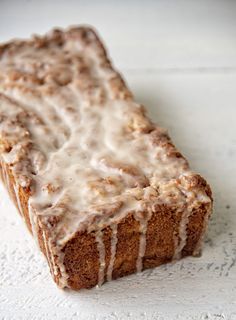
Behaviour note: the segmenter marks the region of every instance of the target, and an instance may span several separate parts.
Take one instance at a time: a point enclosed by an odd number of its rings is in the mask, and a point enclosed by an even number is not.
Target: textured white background
[[[148,319],[216,319],[236,319],[236,119],[236,1],[93,1],[4,1],[0,0],[0,42],[13,37],[27,37],[33,32],[43,33],[54,26],[66,26],[71,24],[88,23],[96,26],[103,38],[116,65],[123,73],[139,101],[146,105],[155,121],[168,128],[175,143],[191,162],[193,168],[203,174],[208,180],[213,188],[215,200],[215,210],[211,220],[202,258],[187,258],[177,263],[164,266],[106,284],[100,289],[94,289],[77,293],[58,290],[50,278],[48,266],[36,247],[4,190],[0,189],[0,319],[10,320],[19,319],[87,319],[91,320]]]

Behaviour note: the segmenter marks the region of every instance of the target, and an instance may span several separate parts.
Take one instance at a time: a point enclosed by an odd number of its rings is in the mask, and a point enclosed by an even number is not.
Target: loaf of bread
[[[101,42],[94,31],[87,27],[75,27],[64,31],[54,30],[43,37],[35,36],[28,41],[15,40],[0,46],[0,142],[1,178],[26,224],[47,259],[53,279],[60,286],[74,289],[89,288],[107,281],[162,264],[189,255],[198,255],[212,208],[211,190],[203,178],[191,171],[186,160],[176,149],[165,130],[152,123],[146,115],[145,108],[136,102],[120,75],[112,66]]]

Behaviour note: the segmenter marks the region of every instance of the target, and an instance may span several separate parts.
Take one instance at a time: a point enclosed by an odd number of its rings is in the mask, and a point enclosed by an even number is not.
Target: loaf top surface
[[[136,103],[119,74],[113,69],[102,45],[94,31],[86,27],[75,27],[65,31],[55,30],[43,37],[36,37],[28,41],[15,40],[0,47],[0,128],[1,154],[4,161],[10,165],[17,184],[29,192],[29,206],[43,223],[55,233],[59,244],[63,245],[76,231],[85,229],[94,230],[119,220],[131,211],[136,212],[137,217],[147,214],[157,203],[174,204],[182,208],[192,206],[193,204],[211,201],[201,178],[190,170],[187,162],[173,145],[166,131],[152,123],[146,115],[144,107]]]

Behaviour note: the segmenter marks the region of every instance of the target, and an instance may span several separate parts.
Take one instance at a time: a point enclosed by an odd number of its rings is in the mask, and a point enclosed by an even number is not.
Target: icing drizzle
[[[107,280],[110,281],[112,280],[113,267],[114,267],[116,252],[117,240],[118,242],[117,233],[117,224],[112,224],[111,227],[112,232],[111,243],[111,255],[109,265],[107,271]]]

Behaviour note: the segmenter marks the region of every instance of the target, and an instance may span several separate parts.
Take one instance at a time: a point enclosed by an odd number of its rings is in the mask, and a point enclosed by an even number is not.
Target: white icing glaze
[[[60,273],[59,281],[58,285],[62,288],[63,288],[67,287],[67,282],[68,276],[63,263],[64,255],[62,252],[59,256],[57,256],[58,261],[56,262],[54,257],[55,253],[54,252],[50,237],[47,241],[46,236],[44,229],[43,231],[42,229],[42,236],[44,243],[45,250],[51,273],[54,276],[59,276],[59,271]]]
[[[23,218],[24,220],[24,215],[20,200],[19,195],[19,186],[20,185],[16,184],[17,185],[13,184],[14,192],[16,199],[17,203],[17,207],[20,214]]]
[[[180,241],[178,242],[175,241],[175,248],[173,258],[173,260],[177,260],[181,258],[181,253],[183,248],[185,247],[187,239],[187,227],[189,220],[189,218],[191,214],[191,209],[190,211],[188,207],[187,209],[183,211],[179,226],[179,235]]]
[[[140,228],[139,249],[136,265],[137,272],[141,272],[143,268],[143,258],[145,254],[146,250],[146,236],[148,224],[149,219],[151,218],[152,214],[151,210],[147,210],[149,211],[145,212],[145,216],[144,216],[138,212],[137,214],[136,212],[135,218],[138,222],[139,220]]]
[[[201,253],[201,251],[205,235],[207,230],[209,217],[211,213],[212,209],[212,205],[211,203],[210,208],[207,213],[204,217],[203,228],[202,227],[202,232],[197,244],[196,245],[196,246],[193,252],[193,256],[199,256]]]
[[[42,231],[42,237],[44,244],[46,255],[50,270],[52,275],[54,275],[54,269],[51,263],[51,258],[49,252],[46,238],[45,231]]]
[[[50,237],[47,242],[47,246],[49,254],[49,258],[50,257],[53,270],[53,275],[56,276],[58,275],[58,266],[56,262],[55,261],[54,253],[52,249],[51,241]]]
[[[61,288],[65,288],[68,287],[68,275],[66,271],[66,269],[64,263],[64,255],[62,252],[58,257],[57,265],[60,271],[59,284],[59,285]]]
[[[200,204],[204,203],[209,204],[211,204],[211,200],[210,199],[206,194],[201,191],[199,191],[196,193],[192,191],[187,191],[182,186],[180,189],[182,193],[186,196],[187,200],[186,202],[188,205],[185,210],[183,210],[179,226],[179,231],[178,233],[180,241],[177,240],[176,236],[174,236],[174,240],[175,248],[173,258],[173,260],[177,260],[181,258],[181,253],[187,242],[187,229],[190,217],[194,208],[196,209],[199,205]],[[193,253],[193,255],[195,255],[200,252],[199,251],[203,240],[207,225],[207,222],[212,209],[210,205],[210,207],[207,213],[204,217],[204,224],[202,230],[201,236],[199,240]],[[183,174],[185,175],[181,175],[184,177],[188,176],[188,174]]]
[[[105,248],[103,238],[103,232],[100,230],[96,232],[96,237],[97,247],[99,255],[99,264],[98,281],[98,287],[99,287],[103,284],[104,280],[105,263]]]
[[[37,240],[39,216],[49,230],[48,253],[53,261],[54,252],[59,261],[52,263],[53,273],[58,272],[55,268],[56,264],[62,276],[60,281],[65,285],[67,277],[63,261],[64,257],[61,249],[78,230],[95,231],[100,263],[99,274],[99,285],[104,282],[105,256],[102,229],[109,225],[113,226],[110,263],[108,267],[107,279],[111,279],[116,250],[116,224],[124,218],[128,212],[138,210],[143,202],[154,203],[158,201],[172,205],[173,201],[182,204],[187,199],[181,190],[181,184],[176,182],[182,174],[191,174],[184,158],[171,155],[175,150],[171,146],[164,130],[153,125],[144,114],[143,108],[132,100],[129,92],[120,79],[117,73],[110,67],[102,49],[92,33],[88,31],[89,44],[78,36],[78,32],[71,36],[65,32],[63,45],[58,45],[52,42],[44,47],[25,44],[17,47],[14,53],[3,54],[0,61],[0,139],[8,141],[11,147],[1,153],[4,161],[11,166],[15,178],[22,187],[32,187],[28,208],[33,235]],[[137,262],[137,270],[141,271],[146,245],[146,231],[151,212],[144,218],[138,218],[141,232]],[[181,246],[175,250],[180,251],[185,242],[187,217],[183,216],[180,229]],[[53,227],[49,221],[57,217],[57,222]],[[7,183],[7,175],[3,174]]]
[[[112,276],[115,259],[116,253],[117,240],[118,242],[117,233],[117,224],[112,224],[111,227],[112,232],[111,241],[111,255],[109,265],[107,271],[107,280],[110,281],[112,280]]]
[[[33,210],[31,203],[31,199],[29,199],[28,204],[28,212],[31,228],[31,230],[32,234],[37,246],[40,247],[38,239],[38,230],[37,217],[34,212],[34,208]]]

